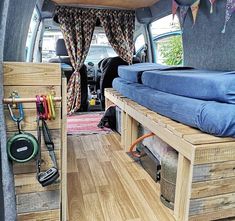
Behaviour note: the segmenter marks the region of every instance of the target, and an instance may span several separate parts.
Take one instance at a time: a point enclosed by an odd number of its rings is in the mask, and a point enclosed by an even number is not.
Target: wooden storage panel
[[[35,160],[25,163],[13,163],[13,168],[17,209],[18,219],[23,221],[32,220],[38,221],[42,220],[57,221],[61,219],[61,201],[64,201],[61,197],[62,187],[61,183],[66,183],[64,173],[65,162],[66,158],[63,154],[67,144],[63,141],[66,137],[66,132],[64,128],[62,134],[62,127],[66,122],[64,111],[62,111],[62,106],[61,102],[56,102],[56,119],[48,121],[48,126],[51,131],[52,138],[55,145],[55,151],[58,163],[60,174],[60,176],[56,183],[46,187],[42,187],[38,182],[36,178],[36,165]],[[38,64],[32,63],[4,62],[4,94],[7,99],[13,91],[17,91],[22,98],[31,98],[37,95],[52,93],[56,96],[66,98],[62,93],[62,85],[60,64]],[[25,117],[21,124],[21,128],[23,131],[31,133],[37,137],[36,126],[36,107],[35,103],[23,103]],[[44,171],[49,168],[52,164],[49,154],[45,146],[42,137],[42,163],[41,170]],[[16,124],[12,121],[7,108],[5,108],[5,114],[7,133],[8,137],[13,135],[17,129]]]
[[[175,204],[173,218],[177,221],[185,221],[189,220],[196,221],[205,221],[216,220],[231,217],[235,217],[235,139],[229,137],[225,138],[217,137],[204,133],[194,128],[182,124],[160,115],[148,109],[125,97],[113,89],[106,89],[105,94],[106,100],[119,106],[122,111],[122,132],[121,137],[122,143],[126,151],[129,149],[130,143],[134,141],[136,132],[136,122],[140,123],[154,133],[161,139],[171,146],[179,153],[177,173]],[[235,220],[235,218],[230,218],[226,220]]]

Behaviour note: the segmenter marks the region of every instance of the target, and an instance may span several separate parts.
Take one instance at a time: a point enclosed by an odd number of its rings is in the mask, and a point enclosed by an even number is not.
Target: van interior
[[[0,166],[0,220],[7,221],[182,221],[235,221],[235,28],[235,0],[44,0],[0,0]]]

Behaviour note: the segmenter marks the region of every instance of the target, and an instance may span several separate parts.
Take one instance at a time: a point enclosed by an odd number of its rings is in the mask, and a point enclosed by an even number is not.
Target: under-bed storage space
[[[173,214],[163,207],[159,208],[160,212],[165,213],[165,220],[171,220],[182,221],[191,220],[204,221],[215,220],[235,216],[235,172],[234,168],[235,158],[235,139],[230,137],[222,138],[207,134],[158,114],[127,98],[113,89],[106,89],[105,93],[106,99],[109,104],[113,103],[119,106],[122,110],[121,117],[122,118],[121,139],[122,145],[127,152],[131,144],[136,140],[138,132],[137,123],[141,124],[147,128],[168,144],[178,152],[177,178],[176,183],[175,205]],[[161,199],[156,196],[157,201]]]

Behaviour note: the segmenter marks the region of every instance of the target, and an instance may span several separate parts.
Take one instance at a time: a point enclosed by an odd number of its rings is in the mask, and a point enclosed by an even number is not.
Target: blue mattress
[[[142,83],[145,85],[154,89],[168,93],[199,99],[204,100],[216,101],[235,104],[235,72],[227,72],[205,71],[199,70],[193,69],[195,70],[173,71],[147,71],[142,74]]]
[[[118,67],[118,75],[122,78],[128,80],[132,82],[141,83],[141,76],[144,71],[153,70],[159,70],[167,68],[169,68],[169,66],[166,66],[154,63],[136,63],[138,64],[128,65],[130,66],[124,65],[122,65]]]
[[[179,71],[180,70],[191,70],[195,68],[190,67],[172,66],[168,66],[155,63],[136,63],[138,64],[128,65],[130,66],[124,65],[122,65],[118,67],[118,76],[126,80],[136,83],[142,83],[142,76],[143,72],[148,71],[152,71],[156,70],[160,71],[175,70]]]
[[[204,132],[218,136],[226,136],[235,137],[235,105],[231,104],[221,103],[213,101],[207,101],[190,98],[171,94],[155,90],[141,84],[135,83],[130,82],[120,78],[116,78],[113,82],[113,88],[125,96],[150,109],[156,112],[175,120],[190,126],[198,128]]]

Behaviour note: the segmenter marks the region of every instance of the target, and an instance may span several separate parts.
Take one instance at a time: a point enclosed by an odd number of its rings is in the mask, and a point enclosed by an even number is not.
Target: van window
[[[183,55],[182,38],[182,34],[180,30],[180,25],[177,17],[176,15],[173,21],[172,19],[172,15],[170,15],[151,23],[150,28],[152,36],[153,41],[154,55],[154,59],[156,63],[158,63],[168,65],[182,65],[183,61]]]
[[[135,51],[137,52],[144,46],[145,42],[144,36],[145,35],[141,34],[136,38],[135,43]]]
[[[58,39],[63,38],[63,36],[60,30],[49,30],[51,29],[44,31],[42,46],[42,62],[49,62],[50,59],[56,57],[56,43]]]
[[[40,22],[40,18],[39,13],[36,7],[33,12],[29,28],[29,30],[26,43],[26,61],[31,61],[32,59],[32,55],[33,51],[34,43],[37,33],[38,27]]]
[[[91,62],[95,64],[99,64],[97,63],[104,58],[109,57],[114,57],[118,55],[116,53],[110,45],[106,36],[103,30],[101,30],[98,28],[96,28],[93,35],[91,45],[85,63]],[[50,59],[56,57],[56,43],[58,39],[63,38],[62,32],[58,29],[54,30],[45,30],[43,37],[42,50],[42,62],[49,62]]]

